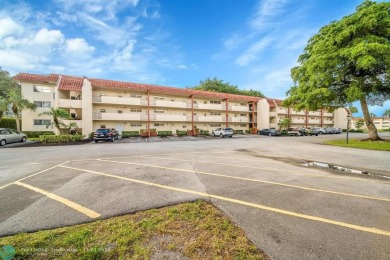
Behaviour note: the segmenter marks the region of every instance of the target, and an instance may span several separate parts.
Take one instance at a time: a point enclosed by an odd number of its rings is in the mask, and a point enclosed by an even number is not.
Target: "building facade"
[[[325,128],[329,127],[346,128],[347,124],[347,115],[349,114],[349,110],[343,108],[339,108],[333,111],[329,111],[325,109],[320,109],[316,111],[307,111],[309,110],[296,111],[291,108],[282,107],[282,100],[276,99],[264,98],[258,102],[259,112],[258,111],[259,117],[258,125],[260,129],[267,128],[279,128],[279,122],[284,118],[291,118],[292,120],[290,126],[292,128],[302,128],[321,127]]]
[[[374,117],[373,120],[373,122],[376,128],[382,130],[386,130],[390,129],[390,117]],[[358,129],[356,126],[356,122],[360,120],[362,120],[364,123],[364,119],[360,117],[355,117],[357,118],[352,118],[351,123],[351,129]],[[367,129],[365,122],[362,127],[359,129],[363,129],[363,130]]]
[[[24,110],[22,114],[22,131],[44,131],[48,130],[46,126],[53,119],[48,116],[39,116],[42,112],[49,111],[51,107],[64,109],[70,114],[70,118],[62,121],[67,125],[74,122],[77,126],[77,131],[86,136],[98,128],[114,128],[120,131],[136,131],[152,129],[159,131],[188,131],[192,133],[195,129],[210,131],[220,127],[230,127],[236,130],[247,130],[251,128],[278,128],[278,122],[285,117],[292,117],[291,127],[338,127],[343,128],[348,112],[344,109],[338,109],[333,112],[323,110],[315,111],[297,111],[281,106],[281,100],[186,89],[159,86],[118,81],[77,77],[56,74],[42,75],[20,73],[13,78],[22,86],[22,95],[37,105],[37,111]]]
[[[48,111],[52,107],[65,109],[71,115],[71,119],[62,121],[68,125],[72,122],[77,124],[77,130],[87,136],[97,128],[114,128],[120,131],[138,131],[142,129],[156,129],[156,131],[191,131],[195,129],[211,131],[219,127],[230,127],[236,130],[244,130],[257,127],[257,102],[261,99],[256,97],[167,87],[108,80],[84,78],[53,74],[47,76],[21,73],[13,77],[21,84],[23,96],[38,105],[35,112],[26,110],[22,112],[22,130],[27,131],[43,131],[47,130],[46,126],[51,120],[50,116],[39,116],[41,112]]]

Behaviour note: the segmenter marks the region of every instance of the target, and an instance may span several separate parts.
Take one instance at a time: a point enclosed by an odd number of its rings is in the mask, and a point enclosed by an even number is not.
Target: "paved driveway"
[[[0,155],[4,163],[0,165],[0,236],[21,232],[75,224],[146,209],[200,199],[209,200],[221,209],[236,223],[244,229],[251,240],[273,259],[388,259],[390,252],[390,180],[365,176],[353,176],[320,169],[303,167],[302,162],[308,159],[346,164],[379,172],[388,164],[389,152],[368,152],[362,150],[323,146],[316,137],[292,138],[275,138],[256,136],[247,136],[229,139],[205,139],[198,141],[184,141],[151,143],[102,143],[77,146],[0,149]],[[329,151],[336,156],[329,156]]]

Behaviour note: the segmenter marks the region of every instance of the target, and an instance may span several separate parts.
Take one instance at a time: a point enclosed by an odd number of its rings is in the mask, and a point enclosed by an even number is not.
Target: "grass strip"
[[[183,258],[198,259],[269,259],[251,243],[245,235],[244,231],[233,224],[224,214],[211,204],[204,201],[199,201],[144,211],[136,213],[97,221],[84,224],[50,230],[19,234],[12,236],[0,238],[0,249],[4,246],[12,246],[15,250],[15,259],[128,259],[179,259]]]
[[[373,150],[390,151],[390,142],[389,140],[379,141],[375,141],[359,140],[353,139],[348,141],[350,142],[347,145],[346,140],[337,140],[325,141],[324,143],[328,145],[332,145],[337,146],[355,148]]]

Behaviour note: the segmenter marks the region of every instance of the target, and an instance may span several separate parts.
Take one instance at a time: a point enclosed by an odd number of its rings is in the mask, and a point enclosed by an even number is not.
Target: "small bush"
[[[233,130],[233,133],[236,134],[244,134],[244,130]]]
[[[245,130],[246,135],[247,134],[250,134],[250,130]]]
[[[164,137],[165,136],[172,136],[172,131],[158,131],[158,136]]]
[[[39,136],[41,142],[46,143],[65,143],[76,142],[80,142],[83,140],[83,136],[81,135],[43,135]]]
[[[47,135],[54,135],[54,132],[50,131],[21,131],[25,134],[26,134],[28,138],[39,138],[40,136]]]
[[[200,130],[199,134],[202,135],[209,135],[209,133],[210,135],[209,130]]]
[[[122,131],[122,138],[136,137],[140,135],[140,132],[138,131]]]
[[[182,136],[187,135],[187,131],[184,131],[176,130],[176,135],[178,136]]]
[[[3,128],[8,128],[15,129],[15,131],[17,127],[16,126],[16,119],[12,118],[2,118],[0,122],[0,127]]]

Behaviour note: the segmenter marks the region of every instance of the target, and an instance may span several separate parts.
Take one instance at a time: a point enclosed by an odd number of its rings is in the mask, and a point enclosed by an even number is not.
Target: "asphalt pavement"
[[[72,146],[20,147],[0,150],[0,236],[70,225],[118,215],[200,199],[208,200],[218,207],[238,225],[244,229],[251,241],[273,259],[390,259],[390,179],[374,176],[358,175],[321,168],[305,167],[304,163],[310,161],[324,162],[347,167],[362,169],[389,177],[389,152],[373,151],[328,146],[321,144],[325,139],[345,138],[346,135],[309,137],[272,137],[247,135],[230,138],[193,138],[144,142],[131,142],[124,140],[113,143],[94,143]],[[361,138],[361,134],[352,137]]]

